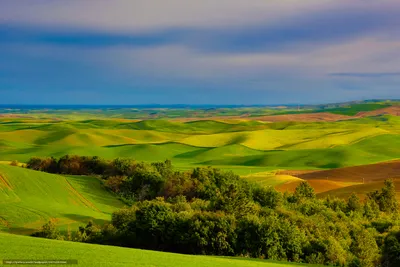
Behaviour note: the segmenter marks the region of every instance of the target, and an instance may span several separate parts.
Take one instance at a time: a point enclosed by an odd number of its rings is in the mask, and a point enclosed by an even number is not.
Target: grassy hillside
[[[212,266],[221,267],[233,267],[237,266],[252,267],[274,267],[317,266],[315,265],[306,265],[283,263],[275,263],[263,260],[240,258],[230,258],[206,256],[198,256],[177,254],[142,250],[108,246],[96,245],[70,242],[20,236],[0,233],[0,260],[5,259],[18,259],[45,260],[60,259],[58,260],[73,259],[78,260],[79,266],[93,267],[104,266],[137,266],[148,267],[152,266],[163,267],[185,267],[189,266],[206,267]],[[45,265],[49,267],[54,265]]]
[[[252,167],[296,168],[301,169],[332,168],[374,163],[398,158],[400,154],[400,117],[387,115],[334,122],[280,122],[270,123],[240,120],[234,121],[216,121],[210,120],[183,122],[162,120],[130,121],[117,119],[109,120],[60,121],[17,119],[0,119],[0,160],[18,160],[25,163],[31,156],[53,156],[58,157],[68,154],[98,156],[109,159],[120,157],[126,157],[147,161],[155,161],[171,159],[176,166],[187,168],[197,165],[217,165],[224,168],[229,168],[233,166]]]
[[[18,167],[14,167],[0,164],[0,230],[15,233],[29,234],[38,229],[46,222],[51,219],[64,230],[69,226],[74,229],[80,224],[85,224],[89,220],[93,220],[99,223],[109,220],[113,211],[124,205],[101,186],[100,181],[92,177],[67,177],[39,172]]]

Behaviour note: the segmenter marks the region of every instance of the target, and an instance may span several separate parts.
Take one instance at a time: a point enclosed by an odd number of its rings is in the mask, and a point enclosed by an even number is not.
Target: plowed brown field
[[[321,171],[317,171],[295,174],[290,174],[304,180],[321,179],[333,181],[352,182],[368,182],[381,181],[390,178],[400,178],[400,160],[393,161],[380,163],[367,165],[347,167]]]

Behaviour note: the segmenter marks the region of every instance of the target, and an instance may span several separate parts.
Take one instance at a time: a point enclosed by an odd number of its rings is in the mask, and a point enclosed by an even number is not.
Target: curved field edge
[[[4,148],[0,152],[0,159],[15,159],[26,162],[31,156],[53,156],[58,157],[68,154],[72,154],[92,156],[100,156],[106,158],[126,157],[146,161],[157,161],[171,159],[175,165],[208,165],[231,166],[235,165],[244,166],[272,166],[278,168],[335,168],[375,163],[396,159],[400,154],[400,134],[383,134],[376,136],[370,137],[349,145],[343,145],[327,148],[276,150],[256,150],[234,142],[230,144],[216,147],[199,147],[173,142],[158,144],[134,144],[118,145],[102,147],[89,145],[85,146],[53,145],[11,149]]]
[[[148,267],[152,266],[163,267],[185,267],[189,266],[204,267],[214,266],[217,267],[233,267],[237,266],[250,267],[274,267],[317,266],[315,265],[308,265],[272,262],[261,260],[254,260],[242,258],[236,258],[205,256],[186,255],[127,248],[99,245],[62,241],[37,238],[0,233],[0,260],[10,259],[49,260],[60,259],[58,260],[72,259],[77,260],[79,265],[88,267],[107,266],[131,266]],[[54,265],[45,265],[49,267]]]
[[[376,182],[372,182],[363,184],[359,184],[346,187],[340,188],[335,189],[320,193],[318,196],[319,197],[323,198],[328,196],[340,198],[344,199],[348,199],[352,193],[354,193],[360,197],[362,199],[366,198],[367,193],[372,192],[378,190],[384,186],[384,181],[378,181]],[[396,189],[396,197],[399,202],[400,200],[400,179],[394,179],[393,181],[395,185]]]
[[[396,193],[397,198],[400,200],[400,160],[396,160],[374,164],[364,165],[318,171],[276,171],[276,177],[284,176],[294,177],[299,180],[292,179],[276,185],[276,189],[283,192],[288,191],[292,193],[301,181],[307,181],[321,197],[325,197],[329,195],[333,197],[348,198],[353,192],[357,194],[362,198],[368,193],[382,188],[386,179],[393,179],[397,188]],[[268,184],[267,179],[264,183]]]
[[[131,158],[142,161],[157,161],[169,159],[177,166],[211,165],[226,166],[263,167],[270,166],[276,168],[314,168],[327,169],[381,162],[398,158],[400,154],[400,117],[385,115],[381,116],[334,122],[283,122],[269,123],[254,121],[240,121],[233,124],[214,120],[195,121],[186,123],[164,120],[123,121],[113,119],[107,120],[63,121],[43,122],[24,120],[0,120],[0,160],[18,160],[25,163],[31,156],[60,157],[66,154],[73,154],[91,156],[98,156],[108,159],[120,157]]]
[[[102,187],[101,181],[94,177],[78,176],[63,176],[34,171],[18,167],[14,167],[0,164],[0,175],[2,178],[0,182],[0,206],[1,216],[0,230],[14,233],[25,234],[29,234],[38,230],[45,223],[49,220],[54,221],[61,230],[66,230],[68,227],[75,228],[79,225],[86,224],[90,219],[100,224],[110,220],[112,212],[119,208],[123,207],[123,203],[118,200],[115,196]]]

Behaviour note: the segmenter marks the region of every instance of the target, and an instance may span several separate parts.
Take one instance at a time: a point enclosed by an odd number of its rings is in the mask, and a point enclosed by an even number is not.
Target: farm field
[[[63,176],[34,171],[18,167],[14,167],[0,164],[0,231],[21,234],[30,234],[40,229],[43,224],[52,219],[62,230],[75,229],[80,225],[86,224],[90,219],[98,223],[102,223],[111,219],[112,212],[119,208],[123,207],[123,204],[110,193],[103,188],[98,179],[92,177],[74,176]]]
[[[341,103],[337,103],[313,105],[282,105],[268,106],[256,105],[252,106],[220,105],[145,105],[119,106],[109,105],[110,106],[83,105],[0,105],[0,117],[27,118],[33,119],[82,120],[97,118],[100,119],[135,119],[139,120],[148,119],[158,119],[162,118],[187,121],[187,120],[210,119],[220,118],[223,119],[236,118],[262,120],[271,120],[286,121],[289,117],[293,120],[317,121],[349,119],[353,118],[385,114],[397,115],[400,113],[399,108],[400,100],[368,100],[366,101],[354,101]]]
[[[32,258],[36,260],[51,258],[68,259],[70,254],[85,266],[210,266],[265,266],[269,267],[304,266],[293,264],[238,258],[194,256],[89,244],[24,237],[40,230],[45,222],[52,221],[61,234],[85,225],[90,220],[100,225],[110,221],[112,213],[125,206],[114,193],[107,191],[98,178],[87,176],[57,175],[20,168],[32,157],[60,157],[65,155],[98,156],[105,159],[127,158],[148,162],[171,160],[175,170],[189,170],[199,166],[209,166],[232,171],[247,180],[266,187],[271,186],[282,192],[293,192],[305,180],[314,188],[318,198],[335,197],[347,200],[354,192],[362,201],[369,192],[382,189],[385,179],[393,178],[396,198],[400,201],[400,120],[398,116],[373,110],[372,116],[354,116],[350,119],[317,121],[307,119],[294,121],[269,120],[269,116],[246,118],[231,118],[156,120],[116,119],[61,119],[4,117],[0,119],[0,233],[0,247],[0,259]],[[283,114],[272,117],[284,116],[290,118],[304,114]],[[316,118],[325,112],[308,114]],[[10,166],[11,162],[17,160],[19,167]],[[351,116],[339,113],[328,116]],[[26,256],[27,247],[34,247]]]
[[[95,267],[100,266],[135,266],[148,267],[152,266],[165,267],[184,267],[189,266],[206,267],[210,266],[223,267],[239,266],[250,267],[285,267],[308,266],[319,266],[313,265],[286,263],[280,263],[254,259],[237,258],[202,256],[186,255],[151,251],[108,246],[97,245],[37,238],[0,233],[0,261],[4,259],[14,259],[49,260],[49,254],[54,259],[73,259],[78,260],[79,266]],[[58,265],[45,265],[48,266],[60,266]]]
[[[400,120],[398,116],[384,115],[379,116],[334,122],[266,122],[247,120],[232,120],[228,121],[206,120],[183,122],[164,120],[125,121],[113,120],[56,121],[20,119],[0,119],[0,161],[18,160],[25,163],[31,156],[58,157],[68,154],[98,156],[108,159],[119,157],[130,158],[142,161],[156,161],[171,159],[176,167],[183,169],[207,165],[236,170],[243,175],[275,169],[326,169],[368,164],[397,159],[400,154]]]
[[[400,160],[393,161],[385,162],[374,164],[364,165],[349,167],[318,171],[279,171],[274,173],[268,172],[269,176],[265,174],[262,178],[254,179],[257,175],[244,177],[259,183],[272,185],[268,181],[278,180],[273,184],[278,191],[285,191],[294,192],[295,188],[303,181],[307,181],[315,190],[319,197],[323,198],[328,196],[348,199],[353,192],[357,194],[363,200],[367,193],[381,189],[386,179],[391,178],[396,186],[396,197],[400,202]],[[284,179],[286,177],[290,178]]]
[[[398,32],[400,0],[368,1],[167,1],[23,1],[1,0],[0,8],[0,265],[60,266],[219,267],[320,267],[324,266],[359,267],[400,267],[400,60]]]

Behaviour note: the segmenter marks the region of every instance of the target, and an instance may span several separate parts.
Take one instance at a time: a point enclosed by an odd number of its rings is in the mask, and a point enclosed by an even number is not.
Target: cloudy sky
[[[166,104],[184,103],[189,104],[253,104],[316,103],[377,98],[400,98],[400,0],[201,0],[0,0],[0,104],[151,104],[155,103]]]

